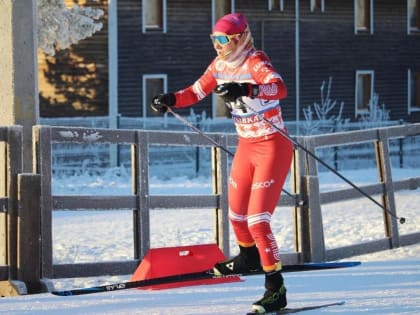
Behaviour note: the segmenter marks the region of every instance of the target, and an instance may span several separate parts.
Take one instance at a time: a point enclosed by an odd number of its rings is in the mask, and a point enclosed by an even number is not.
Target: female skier
[[[181,108],[195,104],[214,91],[219,96],[223,99],[231,112],[238,136],[238,146],[232,163],[229,181],[229,217],[239,248],[239,255],[223,262],[217,263],[214,267],[215,273],[225,275],[257,271],[262,269],[265,273],[265,292],[262,298],[253,304],[252,308],[255,313],[262,313],[280,310],[287,305],[286,290],[281,272],[281,264],[278,246],[271,229],[270,222],[290,167],[293,149],[291,141],[276,130],[286,132],[281,113],[279,101],[287,96],[287,90],[281,76],[275,70],[266,54],[254,48],[252,36],[246,18],[241,14],[235,13],[222,16],[214,26],[210,36],[217,55],[200,78],[190,86],[177,92],[158,95],[153,98],[151,108],[157,112],[165,113],[168,107]]]

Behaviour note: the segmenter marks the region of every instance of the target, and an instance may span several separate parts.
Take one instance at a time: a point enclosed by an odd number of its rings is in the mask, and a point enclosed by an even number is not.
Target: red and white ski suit
[[[272,270],[276,263],[280,261],[278,245],[270,227],[271,217],[278,202],[282,188],[290,167],[293,149],[292,144],[289,139],[280,134],[273,126],[287,132],[284,126],[279,100],[287,96],[286,87],[281,77],[274,69],[267,55],[262,51],[251,49],[242,64],[231,68],[227,62],[218,57],[213,60],[204,73],[195,83],[188,87],[175,93],[176,99],[175,108],[187,107],[198,102],[211,93],[221,83],[232,82],[258,84],[259,92],[255,98],[242,97],[242,100],[252,111],[233,105],[231,113],[239,139],[237,149],[232,163],[229,181],[229,217],[239,245],[246,246],[257,245],[260,254],[262,266],[267,270]],[[262,114],[271,124],[263,120]]]

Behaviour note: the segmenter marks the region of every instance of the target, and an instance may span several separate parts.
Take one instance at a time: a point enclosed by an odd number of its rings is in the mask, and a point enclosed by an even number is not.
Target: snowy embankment
[[[346,301],[345,305],[307,312],[303,314],[420,314],[420,244],[348,259],[363,261],[361,266],[338,270],[285,274],[290,306]],[[0,314],[205,314],[245,314],[251,305],[263,292],[263,276],[247,277],[244,282],[154,291],[136,290],[125,290],[107,293],[73,297],[59,297],[48,294],[4,298],[0,299]],[[122,211],[87,211],[79,212],[61,211],[53,214],[54,263],[72,263],[131,259],[133,254],[132,227],[132,215],[130,210]],[[331,248],[382,238],[384,234],[381,209],[365,198],[322,206],[326,247]],[[183,209],[178,211],[154,210],[151,214],[151,247],[161,247],[212,243],[213,235],[212,210]],[[54,180],[54,194],[129,194],[131,180],[127,176],[111,173],[104,177],[79,176]],[[169,181],[151,180],[150,194],[198,194],[211,192],[211,180],[201,178],[191,179],[177,178]],[[407,223],[400,226],[400,235],[420,231],[420,195],[418,190],[397,192],[396,197],[398,215],[407,217]],[[283,252],[293,251],[292,221],[290,209],[279,207],[273,217],[273,229]],[[59,288],[81,287],[127,280],[127,277],[105,277],[93,279],[55,280],[54,285]],[[367,184],[369,178],[376,178],[376,170],[346,171],[346,176],[358,185]],[[343,186],[333,175],[321,173],[321,183],[324,190]],[[420,175],[420,169],[394,169],[393,173],[394,179]],[[231,236],[231,253],[236,254],[236,246]]]

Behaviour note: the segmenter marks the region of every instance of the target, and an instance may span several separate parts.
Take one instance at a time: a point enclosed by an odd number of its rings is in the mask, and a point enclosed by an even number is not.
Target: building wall
[[[141,1],[120,0],[118,13],[119,27],[119,88],[120,112],[127,116],[142,116],[142,76],[146,74],[168,74],[168,90],[173,91],[184,87],[190,84],[203,73],[207,65],[212,59],[214,55],[209,36],[211,27],[211,18],[209,14],[211,10],[211,1],[200,0],[196,1],[168,1],[167,16],[167,23],[168,29],[167,33],[142,33],[142,22]],[[211,106],[207,99],[198,106],[202,108]]]
[[[354,35],[354,0],[325,1],[325,11],[310,12],[309,1],[300,0],[300,109],[321,101],[320,87],[323,81],[327,82],[332,77],[331,98],[344,103],[344,114],[353,120],[355,113],[355,74],[357,70],[373,70],[375,78],[374,90],[379,96],[380,105],[385,104],[391,115],[391,119],[420,120],[420,115],[407,115],[407,71],[410,67],[420,69],[420,59],[417,54],[420,49],[420,36],[407,35],[406,14],[406,2],[387,0],[374,2],[374,35]],[[134,116],[142,115],[142,99],[141,78],[143,74],[164,73],[168,74],[168,90],[172,91],[184,88],[198,78],[215,55],[208,36],[211,30],[211,1],[178,1],[168,0],[167,15],[167,34],[141,34],[141,1],[119,0],[119,58],[120,66],[119,89],[120,111],[123,115]],[[271,58],[274,65],[281,74],[288,87],[288,97],[282,103],[285,120],[296,120],[295,47],[295,1],[284,1],[284,11],[276,10],[268,11],[267,1],[236,0],[235,11],[245,14],[248,18],[257,48],[263,48]],[[198,112],[204,109],[211,115],[211,96],[202,101],[195,108]],[[300,120],[304,116],[300,111]]]
[[[332,92],[333,98],[344,102],[344,115],[354,118],[355,70],[374,70],[374,90],[379,96],[379,105],[385,104],[386,108],[390,111],[391,119],[419,120],[420,116],[412,114],[409,118],[407,111],[407,72],[409,68],[420,69],[420,59],[418,53],[420,46],[420,36],[407,35],[406,6],[406,1],[394,1],[390,0],[374,1],[374,35],[365,34],[361,35],[354,35],[354,17],[353,0],[326,1],[326,9],[324,13],[309,13],[308,1],[302,1],[301,14],[302,19],[301,28],[301,53],[302,105],[310,104],[320,99],[319,88],[323,79],[327,81],[329,76],[333,77]]]
[[[310,12],[310,0],[300,0],[300,113],[300,120],[304,120],[302,109],[321,100],[320,85],[332,78],[331,98],[339,103],[344,102],[344,115],[354,120],[355,110],[355,74],[357,70],[373,70],[375,78],[374,88],[379,97],[380,105],[384,104],[391,114],[391,119],[403,119],[407,121],[420,121],[420,111],[408,116],[407,101],[407,69],[420,70],[420,34],[407,35],[407,1],[374,1],[374,34],[354,35],[354,0],[325,0],[325,12]],[[179,90],[193,83],[203,72],[215,55],[209,36],[212,27],[211,14],[211,0],[167,0],[167,32],[142,33],[142,0],[118,0],[118,91],[119,113],[124,116],[143,116],[142,76],[146,74],[167,74],[169,91]],[[88,115],[106,115],[108,111],[108,88],[107,23],[105,14],[102,31],[72,47],[70,51],[59,52],[53,61],[58,67],[47,67],[45,55],[39,55],[40,91],[41,99],[40,104],[42,116]],[[284,1],[284,10],[268,10],[268,1],[235,0],[235,11],[246,15],[250,24],[256,47],[265,50],[288,87],[288,97],[281,102],[285,120],[295,120],[296,116],[295,1]],[[76,93],[84,84],[79,79],[83,77],[84,66],[93,67],[96,75],[90,82],[92,97],[82,97]],[[196,113],[207,110],[207,116],[211,116],[212,97],[208,97],[194,107]],[[71,76],[75,81],[68,82],[55,79],[53,84],[45,79],[44,70],[51,77],[63,75]],[[85,3],[91,6],[99,5],[107,12],[107,0],[96,1],[90,0]],[[73,62],[71,57],[75,54],[83,56]],[[180,113],[188,113],[190,109],[183,109]]]

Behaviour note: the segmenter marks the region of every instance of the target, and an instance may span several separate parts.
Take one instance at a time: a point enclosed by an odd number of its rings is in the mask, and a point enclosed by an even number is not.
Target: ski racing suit
[[[278,132],[277,128],[287,133],[283,122],[279,100],[287,96],[286,87],[281,77],[274,69],[267,55],[259,50],[251,49],[240,66],[230,67],[229,63],[218,57],[213,60],[204,73],[194,84],[182,90],[175,92],[175,108],[187,107],[198,102],[211,93],[220,84],[228,82],[247,83],[258,85],[258,95],[254,98],[242,96],[240,102],[228,104],[238,136],[238,146],[231,166],[228,195],[229,205],[229,216],[238,244],[246,247],[256,244],[258,249],[264,270],[271,270],[280,261],[278,245],[270,227],[271,218],[280,197],[281,191],[290,168],[293,151],[292,142]],[[262,116],[271,123],[265,121]]]

